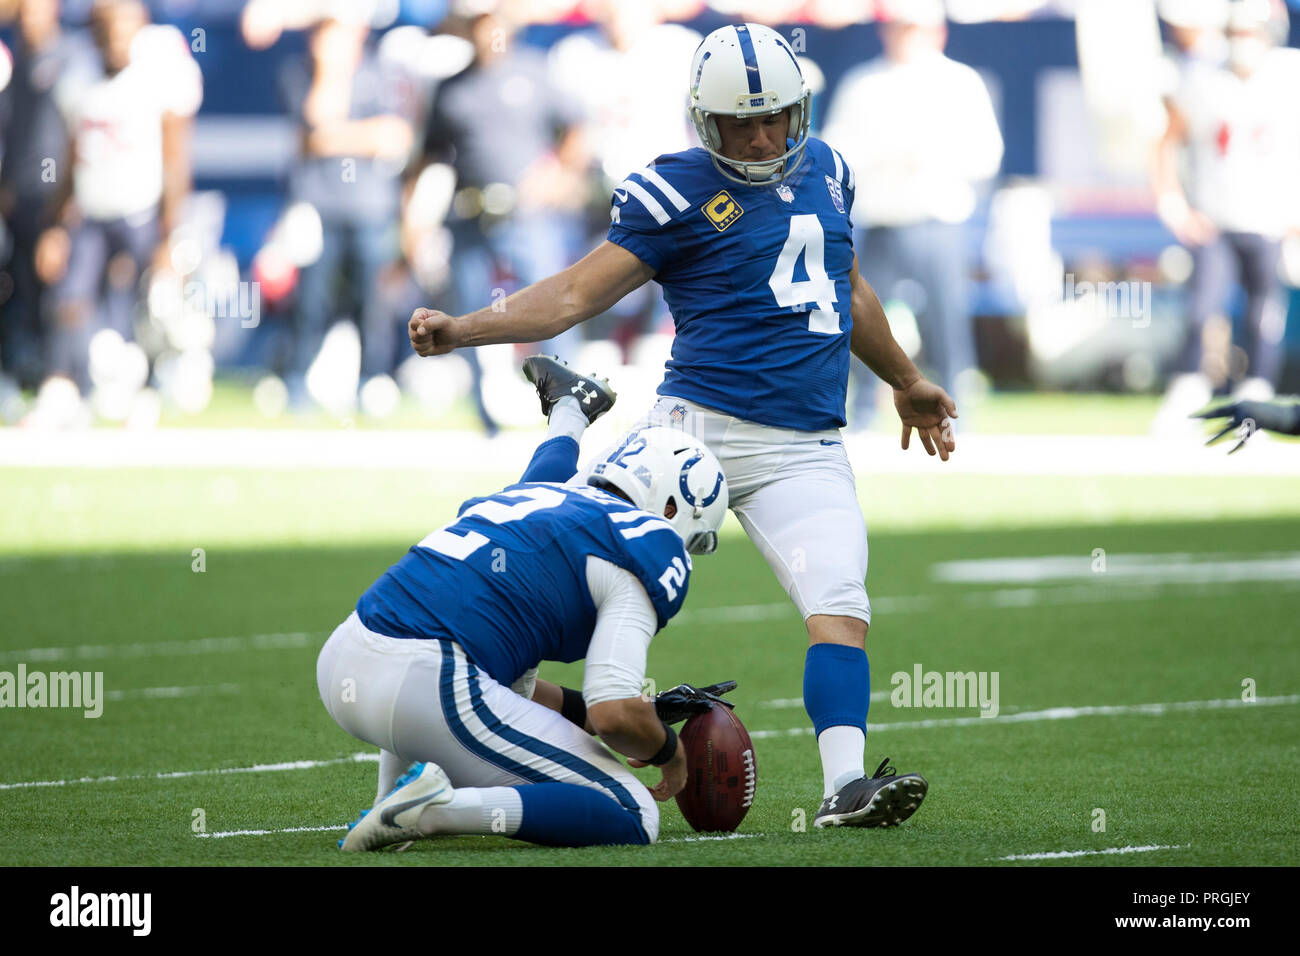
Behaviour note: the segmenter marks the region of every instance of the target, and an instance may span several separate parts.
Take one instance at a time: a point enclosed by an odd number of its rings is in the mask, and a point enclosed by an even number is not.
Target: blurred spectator
[[[585,246],[591,249],[603,239],[609,227],[610,195],[627,175],[649,165],[658,155],[686,150],[697,142],[687,111],[687,99],[683,92],[693,53],[703,38],[698,32],[682,25],[665,23],[659,5],[641,0],[600,0],[590,6],[601,31],[579,31],[562,40],[551,51],[552,76],[559,91],[581,105],[586,116],[583,132],[601,175],[593,178],[588,194],[590,211]],[[616,303],[608,316],[595,319],[585,327],[588,335],[601,337],[603,328],[626,350],[657,318],[670,321],[659,284],[648,283]]]
[[[483,0],[455,4],[458,23],[474,46],[474,59],[465,70],[440,84],[435,95],[425,138],[426,159],[448,159],[456,172],[456,189],[448,222],[453,242],[451,267],[456,307],[464,313],[501,300],[510,292],[563,270],[570,262],[566,251],[575,246],[580,212],[588,192],[586,150],[581,133],[582,113],[575,99],[559,95],[550,82],[544,54],[512,46],[513,24]],[[484,428],[491,434],[497,428],[482,401],[480,365],[474,349],[461,352],[472,367],[474,399]],[[571,359],[581,335],[576,328],[538,348]]]
[[[1193,255],[1190,314],[1180,373],[1171,383],[1155,427],[1180,427],[1188,414],[1209,399],[1213,388],[1229,380],[1238,384],[1238,397],[1258,400],[1271,398],[1281,367],[1285,311],[1278,271],[1282,237],[1300,230],[1300,116],[1294,101],[1300,86],[1300,51],[1274,48],[1286,34],[1286,9],[1267,0],[1238,0],[1231,4],[1227,30],[1227,61],[1223,65],[1202,59],[1188,61],[1167,103],[1168,125],[1159,145],[1153,180],[1160,217]],[[1245,369],[1205,351],[1202,343],[1209,318],[1226,314],[1229,296],[1238,282],[1245,293]]]
[[[59,25],[60,0],[21,0],[17,12],[17,32],[12,79],[0,98],[0,140],[3,144],[4,161],[0,171],[0,206],[12,243],[7,267],[9,296],[0,319],[0,368],[25,388],[36,388],[44,374],[44,342],[40,323],[42,287],[35,270],[35,249],[40,235],[53,224],[59,187],[58,165],[68,153],[68,133],[54,96],[55,83],[94,62],[98,56],[87,37],[64,33]]]
[[[88,350],[92,335],[102,327],[131,339],[139,279],[146,266],[168,264],[168,235],[178,223],[192,184],[189,150],[193,116],[202,99],[202,76],[181,33],[171,26],[150,26],[147,8],[138,0],[96,0],[90,21],[102,68],[92,73],[72,72],[61,75],[54,92],[69,131],[68,156],[60,167],[53,225],[40,236],[35,255],[37,276],[51,285],[47,328],[50,376],[71,379],[83,393],[91,386]],[[40,401],[34,414],[43,419]]]
[[[1171,60],[1179,75],[1188,64],[1199,61],[1221,64],[1227,57],[1227,43],[1224,30],[1228,15],[1228,0],[1160,0],[1158,8],[1160,18],[1167,24],[1173,48]]]
[[[394,264],[399,254],[398,220],[403,172],[411,153],[414,132],[405,112],[408,97],[400,77],[380,63],[368,46],[370,4],[358,3],[353,7],[338,6],[311,31],[308,60],[289,63],[282,77],[282,92],[289,111],[301,124],[301,153],[289,175],[289,202],[307,202],[321,217],[321,253],[299,276],[295,309],[295,348],[288,382],[291,404],[300,411],[309,404],[305,377],[332,319],[344,314],[336,284],[346,269],[361,336],[361,383],[390,374],[395,362],[401,316],[394,315],[375,292],[382,272]]]
[[[941,0],[895,0],[882,4],[880,31],[885,55],[849,71],[842,80],[829,110],[823,138],[840,150],[855,171],[857,187],[853,216],[865,233],[857,243],[860,270],[884,302],[901,297],[918,317],[924,360],[934,380],[961,402],[977,363],[970,314],[966,223],[976,207],[976,185],[994,176],[1000,167],[1003,143],[989,94],[976,71],[943,55],[947,32]],[[851,419],[855,428],[865,427],[875,402],[875,380],[859,361],[852,366],[857,388]]]

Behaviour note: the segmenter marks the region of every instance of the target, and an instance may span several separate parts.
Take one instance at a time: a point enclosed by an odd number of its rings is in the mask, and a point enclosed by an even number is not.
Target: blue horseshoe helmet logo
[[[724,478],[721,472],[718,473],[715,486],[702,502],[698,502],[688,487],[687,482],[688,473],[692,467],[703,459],[703,453],[698,450],[684,463],[679,476],[679,487],[684,498],[691,506],[703,508],[711,505],[719,496]]]

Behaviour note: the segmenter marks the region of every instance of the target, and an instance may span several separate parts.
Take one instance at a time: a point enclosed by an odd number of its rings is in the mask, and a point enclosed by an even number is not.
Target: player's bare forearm
[[[664,725],[657,715],[653,703],[640,697],[623,700],[608,701],[592,705],[588,711],[589,720],[604,743],[616,751],[637,761],[644,762],[655,755],[665,742],[666,736]]]
[[[870,285],[859,275],[855,258],[852,279],[853,290],[851,307],[853,323],[850,343],[852,352],[885,382],[895,389],[905,389],[921,378],[920,372],[893,337],[881,303]]]
[[[413,349],[422,356],[445,354],[457,348],[503,343],[527,343],[548,339],[605,310],[650,279],[655,272],[632,253],[607,240],[573,266],[525,288],[503,300],[465,316],[455,317],[431,309],[417,309],[410,320],[408,332]]]
[[[658,717],[653,703],[642,697],[598,703],[589,707],[589,715],[602,741],[616,751],[628,757],[630,767],[650,767],[650,761],[667,742],[670,732]],[[667,762],[660,765],[662,774],[660,781],[650,789],[652,796],[660,802],[670,799],[685,787],[687,771],[685,747],[678,737],[673,755]]]

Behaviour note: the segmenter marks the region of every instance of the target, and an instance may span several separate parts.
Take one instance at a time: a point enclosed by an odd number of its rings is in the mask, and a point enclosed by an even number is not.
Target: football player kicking
[[[891,826],[911,816],[925,795],[928,784],[917,774],[897,775],[886,761],[868,778],[863,760],[870,687],[865,641],[871,614],[866,589],[867,535],[842,437],[850,350],[893,387],[905,450],[914,428],[927,452],[946,460],[955,447],[949,422],[956,405],[942,389],[924,379],[892,337],[876,294],[859,275],[849,215],[855,184],[853,172],[834,149],[808,134],[811,96],[789,43],[768,27],[742,23],[711,32],[695,52],[690,78],[690,114],[704,147],[663,155],[614,189],[608,239],[573,267],[513,294],[501,304],[460,317],[418,308],[408,324],[412,345],[420,355],[439,355],[463,346],[545,340],[596,314],[654,277],[661,285],[677,327],[672,356],[647,422],[678,427],[704,441],[722,463],[735,513],[802,615],[809,639],[803,674],[803,700],[817,736],[823,771],[823,801],[815,825]]]
[[[549,415],[548,439],[539,446],[520,483],[463,504],[456,521],[424,538],[369,588],[322,648],[317,665],[318,690],[329,713],[347,733],[381,748],[378,798],[339,844],[345,850],[373,850],[390,844],[445,834],[497,834],[546,845],[645,844],[656,841],[659,823],[656,801],[670,800],[686,783],[686,756],[667,715],[642,693],[648,643],[681,607],[690,582],[691,554],[713,552],[729,498],[718,460],[701,443],[680,431],[654,427],[633,431],[575,479],[580,434],[615,401],[605,381],[577,376],[556,360],[535,356],[524,365]],[[583,691],[567,690],[536,678],[539,662],[586,659]],[[639,766],[662,766],[660,783],[648,790],[601,742]]]

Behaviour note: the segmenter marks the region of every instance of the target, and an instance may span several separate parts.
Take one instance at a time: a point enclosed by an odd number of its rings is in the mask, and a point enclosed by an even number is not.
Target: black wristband
[[[675,755],[677,749],[678,735],[671,726],[664,724],[664,728],[667,736],[663,745],[658,752],[648,759],[648,763],[655,766],[661,766],[669,762]]]
[[[577,690],[561,687],[562,699],[560,712],[563,717],[580,728],[585,728],[587,717],[587,708],[582,693]]]

